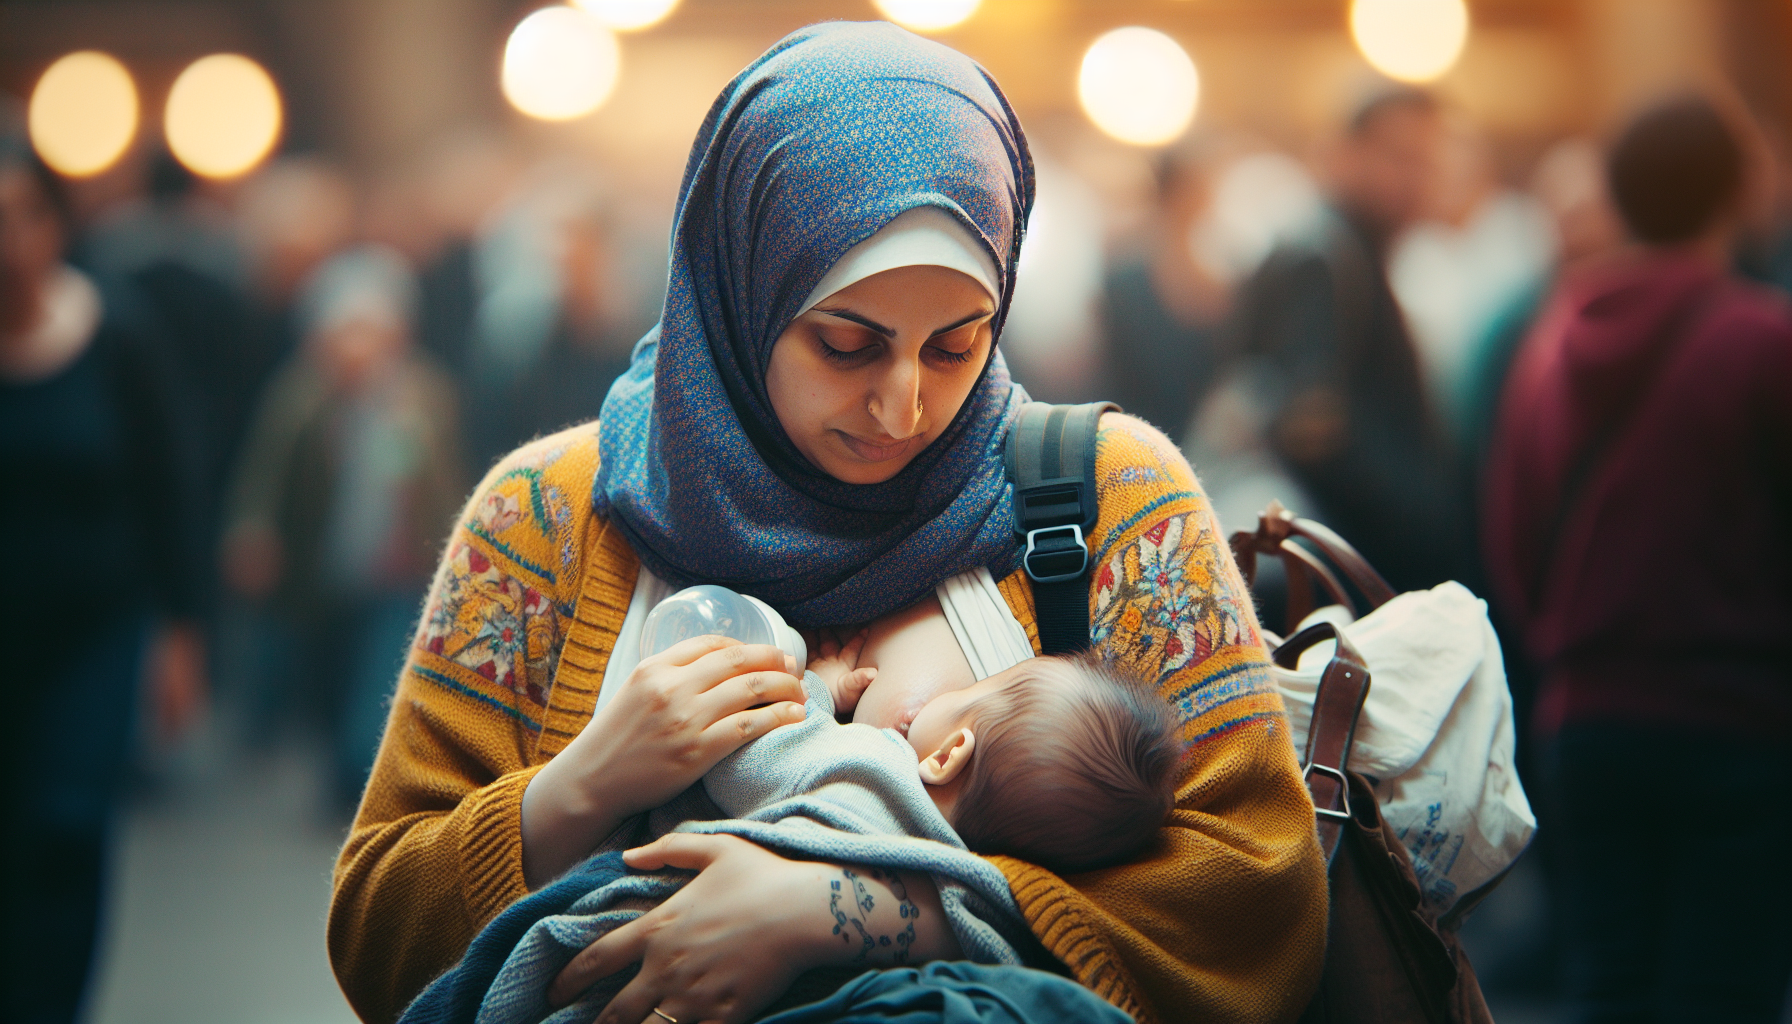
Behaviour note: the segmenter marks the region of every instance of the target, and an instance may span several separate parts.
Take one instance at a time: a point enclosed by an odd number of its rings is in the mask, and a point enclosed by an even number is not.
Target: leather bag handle
[[[1371,684],[1371,676],[1363,658],[1344,633],[1331,622],[1316,622],[1278,646],[1273,655],[1276,664],[1289,670],[1297,667],[1301,654],[1320,642],[1334,639],[1337,648],[1324,671],[1316,693],[1303,761],[1303,776],[1314,804],[1318,830],[1328,863],[1338,847],[1343,825],[1351,819],[1347,766],[1360,714]]]
[[[1235,531],[1229,541],[1247,585],[1255,582],[1258,555],[1280,556],[1286,569],[1289,586],[1287,621],[1292,627],[1313,610],[1312,586],[1316,582],[1332,600],[1349,608],[1353,603],[1333,567],[1345,575],[1374,609],[1394,598],[1394,590],[1347,541],[1319,522],[1299,517],[1273,499],[1260,517],[1257,531]],[[1295,541],[1299,537],[1318,553]],[[1281,641],[1271,633],[1272,643]]]

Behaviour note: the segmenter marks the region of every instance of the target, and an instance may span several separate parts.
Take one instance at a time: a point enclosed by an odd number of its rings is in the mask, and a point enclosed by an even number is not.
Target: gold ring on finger
[[[653,1007],[652,1013],[661,1018],[670,1024],[678,1024],[678,1020],[657,1007]]]

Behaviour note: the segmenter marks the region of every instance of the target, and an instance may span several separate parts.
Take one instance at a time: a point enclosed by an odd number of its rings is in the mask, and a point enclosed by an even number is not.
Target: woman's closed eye
[[[974,322],[962,324],[937,333],[928,340],[925,348],[941,361],[953,364],[962,364],[970,361],[975,353],[986,318],[980,318]]]
[[[827,332],[817,332],[816,338],[822,357],[841,366],[854,367],[862,365],[874,358],[883,346],[882,339],[836,335],[831,335]]]

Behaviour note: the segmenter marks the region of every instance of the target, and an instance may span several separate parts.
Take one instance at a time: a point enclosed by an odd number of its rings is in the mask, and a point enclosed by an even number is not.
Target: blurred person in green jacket
[[[225,580],[238,595],[261,602],[297,648],[300,673],[294,698],[324,725],[331,739],[335,793],[345,809],[357,801],[383,728],[385,711],[438,549],[465,493],[456,428],[456,397],[451,382],[412,344],[418,286],[400,256],[382,247],[361,245],[323,262],[300,292],[297,308],[302,347],[269,384],[234,481],[224,553]]]

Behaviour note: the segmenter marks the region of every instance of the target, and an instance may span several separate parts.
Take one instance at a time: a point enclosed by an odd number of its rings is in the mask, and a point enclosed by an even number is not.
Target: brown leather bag
[[[1492,1018],[1457,934],[1461,921],[1498,880],[1463,898],[1441,921],[1426,913],[1407,850],[1383,819],[1370,781],[1346,769],[1358,719],[1372,680],[1365,662],[1345,635],[1328,622],[1320,622],[1283,641],[1272,636],[1276,664],[1293,669],[1304,651],[1325,640],[1336,640],[1336,651],[1321,677],[1302,761],[1321,843],[1327,857],[1330,900],[1327,953],[1319,988],[1299,1019],[1302,1024],[1492,1024]],[[1289,581],[1288,623],[1299,623],[1312,609],[1312,585],[1316,582],[1333,600],[1350,608],[1354,603],[1332,567],[1342,572],[1373,609],[1394,598],[1392,589],[1349,544],[1319,523],[1299,518],[1275,502],[1261,515],[1257,532],[1234,532],[1230,542],[1247,581],[1254,581],[1257,555],[1282,557]]]

